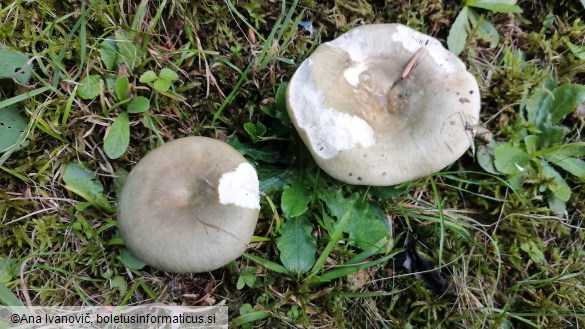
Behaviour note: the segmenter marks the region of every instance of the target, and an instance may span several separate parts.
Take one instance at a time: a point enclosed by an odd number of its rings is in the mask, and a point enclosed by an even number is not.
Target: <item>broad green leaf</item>
[[[554,194],[548,197],[548,201],[549,207],[553,214],[557,215],[561,215],[565,214],[566,210],[566,202],[565,202],[554,196]]]
[[[128,249],[124,248],[120,249],[120,253],[116,258],[122,262],[122,264],[131,269],[138,270],[139,270],[143,269],[146,265],[146,264],[134,256]]]
[[[256,269],[255,267],[251,267],[248,269],[250,269],[249,273],[244,274],[246,275],[240,276],[242,277],[245,284],[250,287],[253,287],[257,280],[257,276]]]
[[[575,108],[585,102],[585,86],[577,84],[566,84],[556,88],[553,92],[553,99],[548,112],[551,116],[552,124],[556,124]]]
[[[580,59],[585,60],[585,45],[576,45],[570,42],[571,41],[566,41],[567,46],[576,57]],[[584,1],[585,1],[585,0],[581,0]]]
[[[5,79],[13,79],[22,84],[27,84],[31,76],[33,68],[32,64],[29,63],[29,57],[22,52],[13,50],[0,44],[0,80]]]
[[[554,90],[558,82],[554,79],[550,78],[545,81],[529,98],[526,105],[527,118],[529,122],[533,122],[537,127],[541,127],[544,123],[546,117],[544,108],[547,108],[551,105],[548,105],[551,101],[552,90]]]
[[[14,277],[18,275],[20,271],[19,270],[20,265],[16,260],[9,258],[0,258],[0,283],[6,283],[11,281]]]
[[[539,151],[537,155],[543,155],[547,154],[552,153],[557,156],[564,157],[575,157],[579,158],[581,157],[585,157],[585,142],[578,142],[574,143],[570,143],[559,145],[546,149]]]
[[[24,135],[26,131],[28,120],[21,112],[20,108],[15,105],[13,105],[0,109],[0,154],[13,146],[12,152],[21,149],[29,143],[23,139],[26,137]]]
[[[22,302],[4,283],[0,282],[0,304],[6,306],[25,306]]]
[[[240,273],[237,283],[236,287],[239,291],[240,290],[246,286],[253,288],[257,280],[257,271],[255,267],[245,267]]]
[[[157,80],[158,77],[157,77],[156,73],[150,70],[148,70],[141,75],[139,79],[139,82],[144,83],[153,82],[153,81]]]
[[[82,197],[89,202],[102,208],[112,213],[113,210],[107,199],[103,193],[103,186],[93,173],[76,163],[70,163],[64,166],[62,174],[62,178],[66,185],[67,189]]]
[[[496,145],[494,149],[494,156],[495,160],[494,163],[496,168],[499,172],[511,175],[517,173],[524,172],[530,165],[530,158],[526,152],[519,146],[512,145],[511,143],[502,143]]]
[[[281,207],[284,215],[288,218],[299,216],[306,212],[308,208],[308,204],[311,199],[311,195],[306,185],[301,181],[297,179],[293,181],[291,185],[286,186],[283,192],[281,200]]]
[[[280,236],[277,240],[277,247],[280,252],[280,259],[284,266],[290,271],[296,273],[305,273],[309,271],[315,262],[316,244],[315,240],[311,234],[312,228],[308,220],[304,217],[288,218],[282,226],[280,230]]]
[[[349,244],[357,247],[363,250],[369,249],[381,240],[381,239],[389,237],[387,218],[381,209],[367,202],[357,202],[356,205],[355,210],[347,224],[345,230],[349,235]]]
[[[539,134],[539,149],[544,149],[555,146],[560,145],[563,141],[565,137],[570,131],[567,127],[563,126],[553,126],[550,122],[550,117],[545,122],[544,126],[541,128],[542,130],[541,134]]]
[[[473,9],[469,9],[469,19],[472,25],[476,31],[478,37],[489,42],[491,48],[495,48],[499,43],[499,34],[492,24],[484,19],[484,17],[480,17]]]
[[[242,276],[241,275],[238,279],[236,286],[237,289],[240,290],[243,288],[244,288],[245,284],[244,277]]]
[[[118,52],[115,40],[107,39],[100,43],[100,48],[99,50],[102,61],[108,70],[113,70],[118,62]]]
[[[258,141],[266,132],[266,126],[263,124],[259,122],[255,124],[250,122],[248,122],[244,124],[244,129],[248,134],[254,143]]]
[[[279,86],[276,92],[275,99],[275,104],[277,108],[278,111],[287,111],[286,104],[286,90],[288,86],[288,84],[284,82],[279,85]]]
[[[90,202],[81,202],[75,205],[75,210],[79,212],[83,212],[86,208],[92,205],[92,203]]]
[[[522,9],[516,5],[516,0],[467,0],[466,3],[467,6],[475,7],[485,9],[496,12],[509,13],[522,13]]]
[[[561,168],[575,176],[581,179],[585,179],[585,161],[575,158],[571,157],[559,156],[554,153],[550,153],[542,156],[551,163]]]
[[[116,86],[117,78],[113,77],[106,77],[105,80],[105,86],[107,91],[111,94],[115,96],[117,100],[116,90]]]
[[[159,78],[162,79],[168,80],[169,81],[173,81],[179,79],[179,77],[177,73],[167,68],[162,68],[159,74]]]
[[[535,135],[529,135],[524,138],[524,140],[527,152],[529,155],[533,155],[536,151],[539,137]]]
[[[395,199],[403,195],[410,190],[411,183],[402,183],[402,184],[391,186],[370,186],[368,189],[369,194],[374,197],[378,200],[382,201],[391,200]]]
[[[328,209],[328,213],[339,220],[341,218],[345,216],[349,213],[354,210],[354,206],[358,199],[358,194],[354,194],[346,198],[342,194],[340,190],[333,191],[329,190],[318,190],[318,197],[324,202]],[[329,232],[330,234],[333,232]]]
[[[330,214],[339,220],[344,216],[349,213],[349,219],[342,230],[349,235],[348,243],[363,250],[373,247],[378,241],[389,236],[387,219],[383,212],[378,208],[360,199],[358,194],[354,194],[349,197],[344,197],[338,189],[337,191],[320,191],[319,198],[324,201]]]
[[[274,118],[275,116],[276,111],[274,107],[266,105],[259,105],[259,110],[260,108],[261,112],[269,116],[270,117]]]
[[[124,154],[129,144],[129,138],[130,134],[129,129],[129,118],[127,112],[121,112],[112,124],[104,140],[104,151],[109,158],[113,159],[117,159],[123,154]]]
[[[241,143],[235,135],[233,137],[227,140],[228,144],[236,149],[240,154],[248,156],[258,161],[262,161],[268,163],[273,163],[277,162],[272,152],[265,151],[247,144]]]
[[[279,86],[276,92],[275,98],[274,115],[284,127],[279,128],[279,132],[286,133],[292,127],[290,118],[287,111],[286,104],[286,92],[288,84],[283,82]]]
[[[138,113],[142,113],[148,110],[150,106],[150,100],[147,98],[142,96],[138,96],[130,101],[127,107],[128,114],[129,113],[135,114]]]
[[[171,82],[169,80],[161,79],[157,79],[154,83],[153,85],[154,89],[160,92],[165,92],[169,90],[171,86]]]
[[[258,176],[260,180],[260,191],[268,195],[273,195],[275,192],[284,190],[284,188],[293,176],[294,172],[291,170],[285,170],[273,168],[270,168],[266,166],[258,167]]]
[[[478,147],[478,149],[476,155],[479,165],[487,172],[494,174],[498,174],[498,172],[495,167],[494,162],[495,161],[494,156],[490,147],[488,146],[482,145]]]
[[[143,54],[141,49],[135,45],[134,38],[134,33],[130,32],[119,31],[115,33],[116,44],[118,51],[118,63],[126,63],[131,72],[142,60]]]
[[[124,278],[123,277],[118,275],[109,281],[110,283],[110,287],[118,289],[120,296],[122,296],[126,295],[128,288],[127,284]]]
[[[101,77],[98,75],[88,75],[80,81],[77,93],[81,98],[86,99],[92,99],[96,97],[100,94],[100,90],[101,86],[100,87]]]
[[[118,77],[115,83],[115,90],[118,101],[122,101],[127,99],[129,96],[130,90],[130,86],[128,78],[125,76],[122,76]]]
[[[330,234],[328,243],[321,253],[311,270],[311,274],[315,274],[319,271],[321,271],[328,258],[333,250],[339,243],[342,239],[345,228],[348,222],[352,218],[353,206],[357,200],[358,197],[356,193],[343,204],[340,204],[343,198],[341,193],[338,189],[336,192],[328,190],[321,190],[319,196],[327,205],[329,212],[335,214],[338,220],[334,223],[334,227],[325,227]],[[324,218],[328,217],[325,212],[323,215]],[[328,198],[330,202],[327,202]]]
[[[571,195],[571,190],[570,188],[562,176],[549,164],[545,161],[541,161],[543,172],[546,178],[551,181],[547,184],[548,187],[555,196],[557,198],[565,202],[568,201]]]
[[[461,11],[456,18],[452,25],[447,38],[447,42],[448,48],[453,54],[458,55],[462,52],[465,46],[468,35],[468,22],[469,8],[466,6],[464,6]]]

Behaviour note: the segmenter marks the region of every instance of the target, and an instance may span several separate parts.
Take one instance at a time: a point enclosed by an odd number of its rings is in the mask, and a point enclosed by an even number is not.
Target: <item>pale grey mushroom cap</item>
[[[220,141],[204,137],[186,137],[169,142],[147,154],[130,172],[121,193],[118,211],[118,226],[127,247],[134,255],[146,263],[162,270],[179,273],[211,271],[221,267],[240,256],[245,250],[252,237],[259,213],[259,183],[255,169],[232,147]]]
[[[459,158],[471,145],[472,127],[478,122],[480,107],[480,96],[477,82],[460,59],[444,48],[438,40],[400,24],[373,24],[354,28],[336,39],[322,44],[299,67],[290,81],[287,91],[287,107],[291,120],[319,166],[332,177],[349,184],[382,186],[398,184],[437,172]],[[416,64],[410,71],[405,69],[409,63]]]

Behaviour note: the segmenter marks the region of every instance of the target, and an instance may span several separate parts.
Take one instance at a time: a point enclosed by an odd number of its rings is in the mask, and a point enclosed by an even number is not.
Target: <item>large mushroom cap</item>
[[[119,200],[118,225],[126,245],[134,255],[146,263],[160,269],[173,272],[202,272],[214,270],[239,257],[245,250],[252,237],[259,213],[259,184],[255,169],[232,147],[220,141],[203,137],[187,137],[164,144],[148,154],[133,168],[126,181]]]
[[[347,183],[362,185],[392,185],[418,178],[440,170],[460,157],[471,146],[471,130],[479,118],[480,98],[477,82],[457,57],[444,48],[438,40],[400,24],[376,24],[357,27],[330,42],[320,45],[312,55],[302,63],[292,78],[287,90],[287,108],[294,125],[319,166],[332,177]]]

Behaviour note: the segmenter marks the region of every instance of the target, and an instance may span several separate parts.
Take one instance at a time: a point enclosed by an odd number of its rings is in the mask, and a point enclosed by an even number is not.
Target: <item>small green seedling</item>
[[[142,113],[148,110],[150,106],[150,100],[143,96],[132,97],[131,94],[130,84],[128,78],[124,76],[120,76],[115,80],[113,94],[117,101],[109,110],[109,112],[121,106],[125,107],[126,111],[121,112],[109,128],[104,139],[104,151],[109,158],[116,159],[124,154],[129,144],[130,133],[129,128],[129,114],[137,114]],[[95,98],[100,95],[103,81],[100,75],[89,75],[80,81],[77,93],[82,99],[90,100]]]
[[[122,111],[114,121],[110,127],[104,139],[104,151],[109,158],[114,159],[118,158],[124,154],[129,144],[130,135],[129,124],[129,114],[135,114],[142,113],[148,110],[150,106],[150,101],[148,98],[141,96],[131,98],[130,93],[130,86],[128,78],[123,75],[116,80],[115,87],[115,95],[120,102],[113,106],[124,104],[126,105],[126,111]]]
[[[253,288],[255,284],[257,279],[258,271],[256,267],[246,267],[242,269],[240,277],[238,279],[236,287],[239,290],[243,289],[246,286]]]
[[[179,77],[177,73],[167,68],[162,68],[158,75],[153,71],[149,70],[142,74],[139,80],[141,83],[145,83],[155,90],[160,93],[165,93],[169,91],[173,85],[173,82],[179,79]]]
[[[106,89],[110,90],[114,89],[112,94],[117,101],[107,112],[109,112],[121,106],[125,107],[125,111],[121,112],[108,129],[104,138],[104,151],[109,158],[114,159],[118,158],[124,154],[129,144],[130,135],[129,126],[129,114],[135,114],[142,113],[148,110],[150,106],[150,100],[142,96],[137,96],[133,97],[131,94],[130,82],[126,76],[120,76],[116,79],[108,77],[104,80],[100,75],[91,74],[80,81],[77,92],[80,97],[87,100],[93,99],[99,96],[102,91],[105,81]],[[135,34],[132,32],[116,31],[114,35],[102,41],[99,49],[102,61],[106,69],[111,71],[115,70],[122,64],[126,65],[131,72],[144,58],[144,53],[135,43]]]
[[[250,304],[247,303],[242,305],[239,309],[240,316],[237,317],[230,322],[230,326],[237,326],[246,329],[253,328],[252,323],[267,318],[271,316],[271,312],[264,310],[257,310]]]
[[[267,130],[265,125],[260,122],[256,123],[248,122],[244,124],[244,129],[248,134],[253,142],[255,143],[259,141],[263,140],[263,136],[266,132]]]
[[[130,86],[128,78],[124,76],[120,76],[116,81],[115,86],[115,93],[117,98],[120,103],[126,104],[127,113],[134,114],[142,113],[148,110],[150,106],[150,102],[148,98],[141,96],[131,97],[130,92]]]
[[[281,83],[278,88],[275,95],[275,102],[274,106],[260,105],[259,108],[262,113],[275,120],[275,121],[269,124],[270,129],[268,129],[266,125],[261,122],[254,123],[252,122],[248,122],[243,125],[244,130],[246,131],[253,143],[268,141],[273,140],[277,140],[288,133],[292,128],[290,119],[287,114],[285,93],[286,94],[287,83]]]

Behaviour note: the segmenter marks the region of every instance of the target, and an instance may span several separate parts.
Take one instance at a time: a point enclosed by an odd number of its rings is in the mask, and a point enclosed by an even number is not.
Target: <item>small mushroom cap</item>
[[[126,245],[132,253],[147,264],[166,271],[181,273],[210,271],[221,267],[240,256],[245,250],[252,237],[259,213],[259,182],[254,168],[232,147],[220,141],[204,137],[186,137],[169,142],[147,154],[130,172],[121,193],[118,211],[118,225]]]
[[[457,57],[444,48],[438,40],[400,24],[373,24],[354,28],[336,39],[319,46],[312,55],[301,64],[290,81],[287,91],[287,109],[293,123],[318,165],[331,176],[343,182],[360,185],[393,185],[428,175],[440,170],[460,157],[471,146],[473,126],[479,121],[480,97],[477,82]]]

